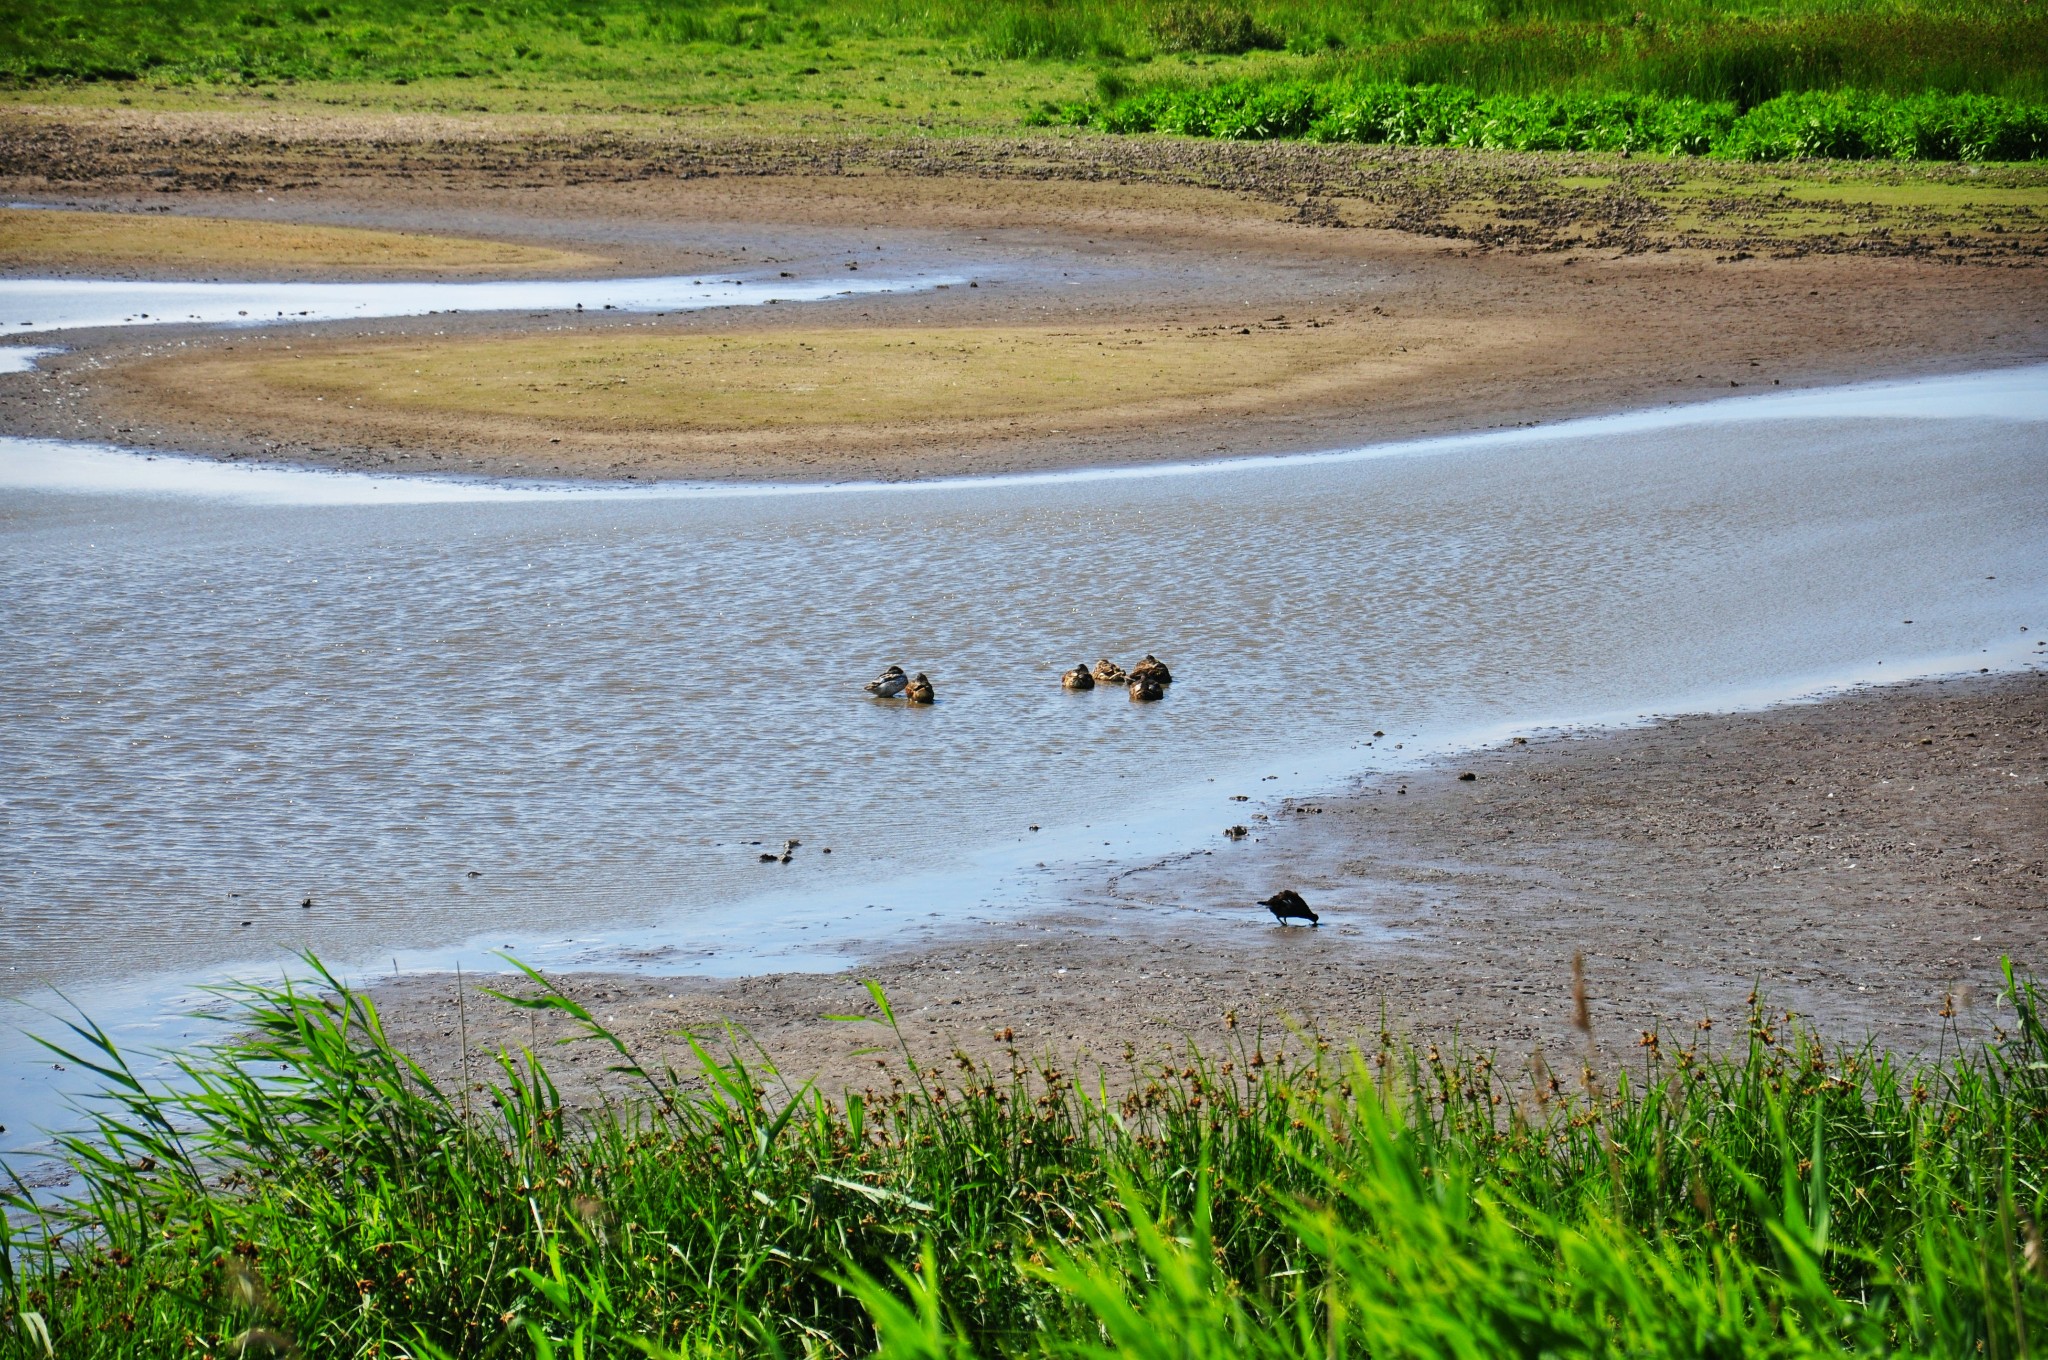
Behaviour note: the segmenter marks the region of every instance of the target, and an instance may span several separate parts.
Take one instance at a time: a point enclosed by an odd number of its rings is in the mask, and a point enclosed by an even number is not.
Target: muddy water
[[[1827,682],[2028,663],[2048,622],[2048,371],[2021,371],[1914,385],[1738,401],[1542,430],[1257,463],[906,486],[580,492],[256,470],[0,440],[0,986],[16,991],[198,973],[308,945],[341,960],[424,959],[467,942],[574,960],[730,971],[822,961],[905,933],[1026,906],[1048,867],[1209,840],[1276,794],[1485,735],[1797,693]],[[1150,650],[1172,662],[1178,681],[1162,704],[1058,688],[1062,667]],[[859,683],[889,661],[932,675],[941,701],[927,710],[865,699]],[[792,836],[803,843],[787,865],[760,861]]]

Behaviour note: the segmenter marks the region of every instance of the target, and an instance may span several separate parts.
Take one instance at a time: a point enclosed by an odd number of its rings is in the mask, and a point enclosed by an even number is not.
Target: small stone
[[[1471,782],[1476,781],[1477,776],[1474,772],[1468,771],[1458,775],[1459,782]]]

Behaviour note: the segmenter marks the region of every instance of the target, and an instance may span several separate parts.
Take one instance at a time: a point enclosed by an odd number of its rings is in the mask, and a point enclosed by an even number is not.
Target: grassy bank
[[[110,1084],[97,1129],[68,1145],[82,1177],[76,1202],[54,1211],[11,1199],[0,1354],[18,1356],[846,1354],[1431,1355],[2024,1355],[2048,1333],[2048,1281],[2040,1233],[2048,1152],[2048,1043],[2030,986],[2017,985],[1995,1046],[1923,1066],[1820,1045],[1760,1009],[1718,1054],[1696,1033],[1644,1037],[1637,1071],[1598,1074],[1565,1055],[1513,1072],[1484,1057],[1383,1045],[1363,1055],[1241,1031],[1232,1053],[1189,1056],[1176,1070],[1073,1073],[1015,1058],[1008,1070],[919,1070],[896,1052],[879,992],[877,1088],[833,1102],[785,1087],[764,1059],[699,1052],[702,1080],[645,1070],[576,1004],[548,990],[525,1001],[580,1017],[589,1042],[614,1045],[630,1099],[588,1115],[566,1113],[537,1054],[500,1056],[488,1080],[439,1085],[390,1046],[367,999],[250,988],[232,992],[244,1036],[187,1063],[179,1094],[146,1089],[89,1026],[74,1047]]]
[[[1693,0],[1398,0],[1366,7],[1320,0],[1000,0],[975,6],[959,0],[776,0],[675,4],[654,0],[507,0],[454,4],[416,0],[334,0],[253,4],[240,0],[0,0],[0,87],[71,100],[178,104],[222,93],[301,103],[482,111],[641,112],[736,119],[753,126],[992,130],[1014,127],[1032,110],[1086,98],[1098,80],[1206,84],[1235,80],[1456,85],[1481,97],[1502,94],[1627,94],[1750,107],[1788,93],[1857,89],[1884,95],[1973,94],[2048,101],[2048,14],[2022,0],[1757,0],[1708,6]]]

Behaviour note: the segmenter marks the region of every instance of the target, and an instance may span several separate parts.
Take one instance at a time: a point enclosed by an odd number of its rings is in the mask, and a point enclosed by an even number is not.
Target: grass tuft
[[[374,1003],[309,962],[317,985],[228,988],[235,1036],[180,1063],[168,1087],[142,1082],[103,1032],[81,1019],[58,1050],[106,1080],[89,1128],[65,1142],[77,1194],[54,1205],[15,1188],[0,1248],[0,1355],[692,1356],[713,1353],[958,1357],[976,1355],[2024,1355],[2048,1329],[2041,1236],[2048,1151],[2048,1045],[2032,984],[2008,975],[2008,1022],[1991,1045],[1938,1063],[1904,1064],[1870,1048],[1833,1049],[1759,1007],[1726,1051],[1685,1036],[1643,1035],[1639,1069],[1509,1072],[1487,1056],[1396,1043],[1342,1053],[1311,1037],[1238,1032],[1228,1052],[1083,1076],[1012,1051],[1006,1068],[920,1066],[903,1043],[879,988],[868,1021],[894,1042],[873,1087],[834,1099],[785,1081],[742,1040],[692,1041],[693,1071],[652,1070],[577,1003],[534,973],[511,1003],[557,1014],[610,1053],[622,1098],[571,1112],[535,1052],[498,1054],[492,1076],[452,1092],[391,1045]]]

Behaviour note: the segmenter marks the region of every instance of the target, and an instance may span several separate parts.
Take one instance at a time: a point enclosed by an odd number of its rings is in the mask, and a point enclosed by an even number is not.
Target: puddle
[[[627,278],[560,281],[294,283],[288,282],[176,282],[0,278],[0,333],[23,334],[71,329],[172,324],[261,326],[285,323],[428,315],[445,312],[533,311],[538,312],[662,312],[800,302],[918,290],[967,282],[965,277],[919,275],[887,278],[765,279],[697,277]]]
[[[15,373],[31,371],[35,368],[37,360],[50,354],[62,352],[62,346],[0,346],[0,374]]]

